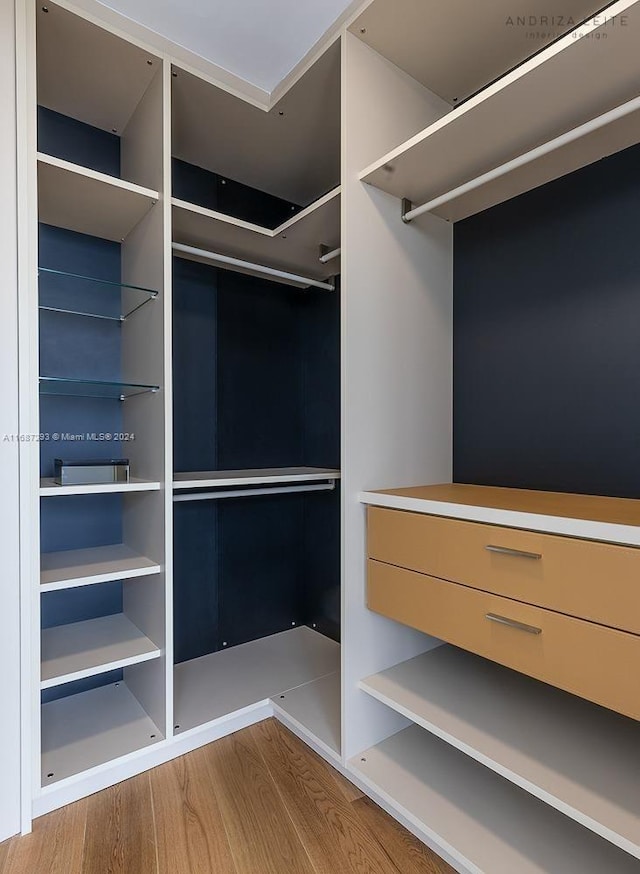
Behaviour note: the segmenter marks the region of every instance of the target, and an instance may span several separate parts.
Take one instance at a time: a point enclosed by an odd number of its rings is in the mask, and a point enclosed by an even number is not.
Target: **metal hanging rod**
[[[329,291],[335,291],[334,285],[269,267],[182,244],[173,242],[172,247],[177,254],[189,255],[208,260],[227,268],[257,274],[276,282],[281,281],[303,288],[313,287]]]
[[[178,502],[225,499],[258,496],[320,491],[333,491],[335,487],[335,481],[324,483],[317,483],[305,485],[266,488],[244,489],[240,488],[217,491],[209,491],[186,494],[182,493],[174,494],[173,501]]]
[[[324,246],[320,246],[320,250],[319,261],[324,264],[340,256],[341,254],[341,246],[331,250],[326,246],[322,245]]]
[[[640,109],[640,97],[637,97],[555,138],[476,178],[422,205],[414,207],[408,199],[402,200],[402,220],[406,223],[451,201],[546,155]]]

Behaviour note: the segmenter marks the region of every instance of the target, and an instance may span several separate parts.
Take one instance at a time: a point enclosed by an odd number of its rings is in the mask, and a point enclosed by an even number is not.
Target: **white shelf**
[[[89,770],[109,763],[163,740],[163,736],[123,681],[57,700],[42,706],[42,783],[44,787]]]
[[[176,665],[174,670],[175,714],[176,732],[182,733],[248,707],[267,701],[275,696],[339,671],[340,665],[340,645],[307,627],[298,627],[290,630]]]
[[[160,489],[160,483],[136,478],[131,478],[129,482],[123,483],[110,483],[79,485],[56,485],[54,478],[40,478],[40,496],[84,495],[133,492],[156,491]]]
[[[175,490],[185,489],[206,488],[305,482],[335,480],[340,478],[340,470],[308,467],[291,467],[293,468],[255,469],[187,472],[174,474],[174,481],[173,486]]]
[[[339,260],[333,260],[324,265],[319,259],[319,248],[322,243],[336,249],[340,244],[340,189],[339,186],[275,229],[264,228],[178,199],[173,198],[173,241],[278,269],[308,275],[312,278],[321,280],[339,273]]]
[[[637,50],[637,35],[640,24],[640,2],[620,0],[608,8],[607,16],[625,16],[625,24],[607,25],[603,14],[557,41],[364,170],[359,178],[396,196],[409,198],[416,206],[432,200],[638,96],[639,91],[640,59]],[[637,142],[639,111],[632,115],[482,187],[433,210],[436,214],[454,221],[477,212]]]
[[[41,555],[40,589],[42,593],[112,581],[142,577],[159,573],[161,566],[145,556],[140,555],[125,544],[115,544],[101,547],[45,553]]]
[[[99,618],[46,629],[41,632],[41,688],[46,689],[161,657],[161,650],[148,638],[122,613]]]
[[[38,187],[39,221],[48,224],[89,235],[118,242],[125,239],[132,230],[159,199],[159,192],[38,152]]]
[[[638,861],[595,835],[417,726],[411,726],[350,760],[349,766],[370,790],[379,794],[386,804],[407,820],[426,842],[447,853],[465,870],[485,874],[601,874],[638,874]]]
[[[276,696],[271,700],[276,717],[303,737],[308,736],[328,755],[336,760],[340,760],[341,738],[341,678],[339,671]]]
[[[359,682],[361,689],[461,751],[640,859],[640,759],[638,755],[640,724],[456,648],[445,645]]]

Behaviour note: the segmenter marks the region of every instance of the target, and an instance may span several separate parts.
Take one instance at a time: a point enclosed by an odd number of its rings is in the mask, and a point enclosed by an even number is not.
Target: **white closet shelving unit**
[[[38,363],[38,263],[36,221],[121,244],[122,383],[92,390],[122,401],[123,430],[137,436],[125,447],[135,479],[125,485],[61,487],[41,475],[37,442],[21,446],[23,640],[25,831],[32,815],[41,814],[274,714],[464,874],[637,871],[639,855],[635,724],[450,648],[366,610],[365,515],[357,496],[369,489],[451,479],[452,228],[451,223],[635,143],[640,56],[637,51],[640,3],[619,0],[607,12],[627,19],[624,27],[593,20],[535,53],[520,32],[500,30],[511,4],[501,0],[488,13],[465,0],[459,12],[474,27],[451,29],[451,7],[423,9],[407,0],[373,0],[267,113],[167,55],[100,23],[65,1],[62,5],[19,4],[20,227],[22,430],[40,434],[38,378],[43,395],[91,394],[90,380],[50,386]],[[172,453],[172,243],[329,283],[341,273],[342,469],[290,468],[174,472]],[[342,504],[342,645],[303,626],[173,665],[173,499],[284,489],[338,487]],[[304,207],[274,229],[256,225],[172,196],[171,157]],[[37,150],[36,103],[121,138],[121,179]],[[121,501],[121,542],[40,552],[40,507],[99,500]],[[74,597],[74,590],[122,582],[122,611],[41,630],[41,598]],[[403,224],[399,197],[430,206],[419,221]],[[582,0],[567,0],[566,11],[580,21],[595,11]],[[596,121],[626,103],[628,112]],[[549,12],[533,0],[531,14]]]
[[[346,377],[354,407],[346,410],[347,447],[342,468],[345,495],[360,487],[363,503],[378,503],[370,489],[451,481],[451,350],[441,338],[451,339],[451,222],[472,215],[638,142],[640,3],[618,2],[527,58],[526,43],[495,45],[496,57],[480,51],[452,32],[445,11],[375,0],[351,26],[345,41],[345,157],[343,247],[348,253],[343,272],[349,324],[365,314],[366,302],[357,300],[355,289],[365,283],[370,304],[368,336],[347,332],[345,350],[364,371],[366,357],[376,399],[357,400],[355,377]],[[639,724],[378,616],[366,609],[364,506],[359,515],[347,505],[343,664],[343,750],[349,770],[382,805],[461,872],[637,871],[640,857],[640,797],[637,792]],[[404,403],[391,393],[399,372],[390,359],[402,360],[401,341],[384,338],[384,321],[391,318],[392,297],[399,333],[413,349],[412,367],[423,376]],[[499,2],[492,11],[468,9],[469,19],[488,31],[485,12],[498,33],[512,10]],[[612,539],[606,520],[584,519],[583,536]],[[539,517],[532,528],[567,531],[579,524],[568,519]],[[595,11],[574,3],[576,22]],[[420,510],[457,516],[456,507]],[[498,79],[492,65],[509,56]],[[437,45],[448,31],[447,58]],[[514,511],[505,524],[526,525]],[[534,3],[526,12],[536,16],[546,11]],[[437,325],[437,336],[427,339],[428,324]],[[637,529],[621,542],[636,543]],[[466,45],[466,54],[455,55],[455,45]],[[394,270],[394,296],[386,291]],[[367,461],[358,457],[367,438]],[[422,321],[422,339],[413,324]]]

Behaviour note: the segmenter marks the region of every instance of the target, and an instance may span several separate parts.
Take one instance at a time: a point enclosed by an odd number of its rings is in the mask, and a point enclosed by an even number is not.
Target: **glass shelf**
[[[150,392],[154,393],[159,391],[159,386],[139,384],[51,377],[41,377],[39,381],[41,395],[58,396],[100,398],[122,400],[142,394]]]
[[[39,309],[42,311],[81,316],[122,322],[148,302],[158,297],[158,291],[125,283],[105,280],[48,268],[39,267]]]

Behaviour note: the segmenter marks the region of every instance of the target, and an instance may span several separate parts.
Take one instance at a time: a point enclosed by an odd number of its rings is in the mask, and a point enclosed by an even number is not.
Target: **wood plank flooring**
[[[456,873],[273,718],[268,720],[36,820],[32,834],[0,844],[0,874],[452,874]]]

